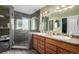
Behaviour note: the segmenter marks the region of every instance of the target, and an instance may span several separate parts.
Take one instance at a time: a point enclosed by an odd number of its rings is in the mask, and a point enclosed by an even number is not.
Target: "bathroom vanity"
[[[63,35],[50,35],[43,33],[33,33],[33,48],[39,52],[39,53],[44,54],[78,54],[79,52],[79,39],[75,38],[71,38]]]

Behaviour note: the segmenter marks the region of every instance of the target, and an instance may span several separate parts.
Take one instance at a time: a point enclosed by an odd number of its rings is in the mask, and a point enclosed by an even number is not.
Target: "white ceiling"
[[[32,14],[38,10],[44,7],[46,5],[13,5],[15,11],[16,11],[28,14]]]

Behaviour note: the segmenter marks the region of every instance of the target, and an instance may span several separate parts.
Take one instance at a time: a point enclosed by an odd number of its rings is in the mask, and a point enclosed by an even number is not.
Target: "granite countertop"
[[[77,38],[72,38],[62,35],[51,35],[44,33],[36,33],[32,32],[32,34],[34,34],[46,37],[56,40],[61,41],[72,44],[78,45],[79,47],[79,39]]]

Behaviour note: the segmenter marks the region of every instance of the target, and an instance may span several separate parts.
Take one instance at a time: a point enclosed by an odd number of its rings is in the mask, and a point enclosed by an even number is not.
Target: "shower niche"
[[[9,8],[8,8],[4,6],[0,6],[0,36],[4,35],[8,35],[9,33],[10,24],[9,17]]]

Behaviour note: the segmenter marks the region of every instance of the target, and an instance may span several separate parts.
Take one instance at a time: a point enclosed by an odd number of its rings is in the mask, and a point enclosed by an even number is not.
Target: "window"
[[[16,22],[16,29],[21,29],[22,28],[22,24],[21,19],[17,19]]]
[[[22,17],[22,29],[25,30],[29,30],[29,19],[24,17]]]
[[[36,29],[35,24],[35,19],[32,19],[31,22],[31,30],[35,30]]]
[[[22,17],[22,19],[17,19],[16,22],[16,29],[29,30],[29,19],[28,18]]]

